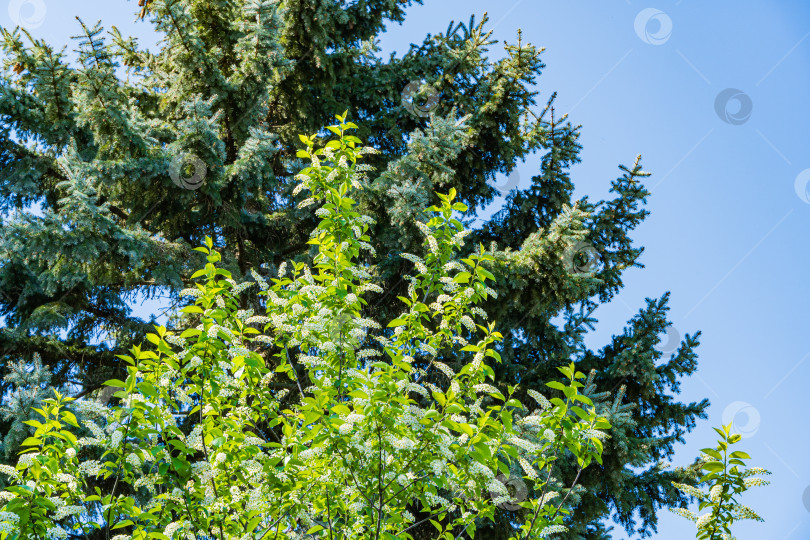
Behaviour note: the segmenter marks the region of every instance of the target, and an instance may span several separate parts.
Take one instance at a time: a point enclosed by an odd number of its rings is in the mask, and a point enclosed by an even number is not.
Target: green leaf
[[[34,437],[28,437],[19,445],[23,447],[38,446],[42,444],[42,441],[39,439]]]
[[[702,465],[702,468],[708,471],[716,472],[724,470],[724,466],[723,463],[717,462],[707,462]]]
[[[590,420],[590,416],[583,409],[578,406],[572,406],[569,410],[575,413],[578,417],[586,422]]]
[[[143,395],[153,398],[157,396],[157,391],[151,383],[144,381],[136,385],[137,387]]]
[[[513,420],[511,412],[507,409],[503,409],[501,412],[501,419],[504,425],[505,430],[508,432],[512,432],[512,426]]]

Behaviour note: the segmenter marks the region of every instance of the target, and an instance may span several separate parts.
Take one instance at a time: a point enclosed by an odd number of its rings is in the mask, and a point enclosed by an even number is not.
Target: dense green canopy
[[[611,514],[623,527],[645,533],[655,529],[657,508],[685,500],[669,483],[683,478],[682,470],[663,471],[659,466],[709,405],[676,400],[681,378],[696,371],[697,335],[687,336],[671,355],[656,348],[667,329],[668,294],[648,301],[620,334],[599,350],[588,349],[583,340],[597,322],[590,314],[620,291],[624,271],[639,264],[642,248],[633,245],[630,234],[647,215],[640,160],[620,170],[607,201],[574,200],[569,168],[579,161],[578,127],[555,112],[552,99],[537,104],[542,51],[516,37],[497,61],[487,55],[493,42],[485,22],[451,23],[445,33],[428,36],[402,56],[383,58],[375,41],[387,24],[403,22],[410,0],[154,0],[141,7],[143,16],[164,39],[156,52],[140,48],[136,40],[95,25],[77,24],[78,62],[67,63],[65,51],[15,30],[3,30],[4,67],[0,89],[0,205],[4,215],[0,237],[0,310],[7,326],[0,331],[0,363],[6,375],[14,362],[39,356],[53,375],[52,384],[83,396],[97,396],[101,383],[121,368],[115,355],[137,342],[151,326],[132,312],[133,299],[168,294],[173,304],[201,261],[192,249],[209,235],[223,251],[223,263],[238,280],[248,280],[251,267],[274,273],[283,260],[312,256],[307,241],[314,224],[313,208],[298,208],[304,195],[293,193],[295,174],[305,165],[296,156],[300,134],[318,134],[344,109],[361,126],[357,136],[382,151],[368,160],[375,166],[358,202],[363,213],[375,216],[374,249],[391,255],[385,264],[369,268],[379,281],[404,291],[402,252],[417,252],[422,237],[416,225],[439,191],[455,188],[459,199],[478,212],[499,194],[493,182],[533,152],[543,155],[539,169],[525,189],[511,190],[502,208],[483,222],[468,245],[484,244],[492,250],[499,297],[484,308],[505,333],[497,380],[519,383],[521,393],[559,376],[556,367],[574,359],[581,371],[595,370],[592,381],[615,428],[606,444],[604,466],[587,470],[571,519],[572,538],[608,539],[603,519]],[[5,435],[27,412],[7,394],[19,375],[2,383],[3,406],[14,405],[0,429]],[[374,300],[366,309],[381,320],[396,306],[392,295]],[[11,459],[17,440],[5,440],[5,459]],[[503,510],[500,527],[520,517]],[[418,537],[429,538],[436,531],[429,524]]]

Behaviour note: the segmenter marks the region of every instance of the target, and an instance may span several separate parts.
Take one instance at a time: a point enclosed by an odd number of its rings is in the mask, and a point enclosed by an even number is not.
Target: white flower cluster
[[[711,513],[707,513],[698,517],[696,523],[697,528],[699,529],[704,527],[711,521],[712,515]]]
[[[18,461],[18,465],[28,466],[32,463],[33,459],[41,454],[38,452],[29,452],[20,456]]]
[[[202,431],[202,424],[196,424],[186,439],[185,442],[188,447],[194,449],[201,451],[203,450]]]
[[[684,484],[676,483],[672,485],[682,492],[693,497],[700,499],[705,499],[705,494],[699,489],[693,486]]]
[[[166,334],[164,337],[165,341],[171,344],[179,347],[183,347],[186,343],[185,339],[173,334]]]
[[[68,535],[66,531],[60,527],[54,527],[48,529],[46,534],[49,538],[58,540],[62,540],[66,539]]]
[[[438,256],[440,253],[439,247],[438,243],[436,239],[433,235],[428,235],[427,239],[431,253]]]
[[[251,351],[245,347],[241,346],[236,346],[238,347],[233,347],[229,349],[228,353],[230,358],[235,358],[239,356],[246,357],[250,357]]]
[[[540,406],[542,410],[546,410],[551,408],[551,404],[543,395],[536,391],[531,389],[527,391],[527,394],[535,400]]]
[[[198,297],[202,295],[203,291],[197,288],[187,288],[180,291],[179,296],[183,297],[184,296]]]
[[[80,474],[87,476],[96,476],[102,471],[102,466],[100,462],[96,460],[84,460],[79,465],[79,470]]]
[[[744,478],[757,475],[771,475],[770,471],[763,468],[757,467],[752,467],[747,469],[740,474]]]
[[[85,399],[75,401],[72,404],[75,410],[80,414],[87,417],[102,418],[106,418],[109,410],[106,406],[93,399],[89,400]]]
[[[562,525],[551,525],[546,527],[538,534],[538,538],[545,538],[550,536],[553,534],[568,532],[568,528]]]
[[[758,521],[764,521],[759,515],[754,512],[751,508],[741,504],[734,504],[731,508],[732,514],[734,518],[739,520],[746,519],[750,519]]]
[[[580,435],[584,438],[594,438],[602,441],[608,438],[608,434],[605,431],[592,429],[585,429],[580,431]]]
[[[474,322],[469,316],[465,315],[460,318],[460,322],[471,332],[475,332],[476,326]]]
[[[19,520],[19,516],[15,513],[11,512],[0,511],[0,521],[5,522],[10,522],[13,524],[17,524]]]
[[[121,430],[117,430],[112,433],[109,444],[110,448],[117,448],[121,442],[123,438],[123,433]]]
[[[530,463],[523,457],[519,455],[518,461],[526,475],[530,478],[534,479],[538,477],[537,473]]]
[[[491,385],[483,383],[479,384],[473,385],[473,390],[478,393],[484,392],[490,394],[496,394],[500,392],[497,389]]]
[[[456,375],[453,369],[438,360],[435,360],[431,363],[449,379],[453,379]]]
[[[495,477],[495,473],[488,467],[482,464],[477,461],[473,460],[470,464],[469,469],[472,476],[492,481]]]
[[[749,488],[757,486],[763,486],[768,485],[771,483],[761,478],[754,477],[752,478],[746,478],[744,481],[745,488]]]
[[[66,505],[58,508],[53,518],[55,520],[60,520],[69,515],[74,515],[82,513],[85,509],[81,506],[75,505]]]
[[[76,490],[78,485],[76,479],[71,475],[64,473],[57,473],[55,478],[59,482],[66,485],[67,488],[72,491]]]
[[[307,207],[315,203],[317,201],[313,198],[308,198],[303,200],[299,203],[297,207],[298,209],[302,209]]]
[[[433,509],[440,507],[444,507],[449,505],[449,501],[445,498],[427,491],[424,495],[430,507]]]
[[[535,453],[538,449],[537,445],[527,440],[522,439],[517,437],[512,437],[507,439],[507,443],[520,448],[530,453]]]
[[[20,476],[17,470],[13,467],[8,465],[0,464],[0,473],[10,476],[13,480],[19,480]]]
[[[368,292],[382,293],[383,289],[379,285],[371,283],[367,283],[360,286],[356,291],[361,294]]]
[[[268,291],[269,287],[265,279],[253,269],[251,269],[250,272],[251,276],[255,280],[259,287],[263,291]]]

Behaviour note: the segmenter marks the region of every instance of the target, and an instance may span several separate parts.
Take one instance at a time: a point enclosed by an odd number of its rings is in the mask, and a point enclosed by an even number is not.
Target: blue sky
[[[684,400],[711,399],[708,421],[702,422],[676,454],[675,463],[688,463],[700,448],[714,444],[713,426],[733,420],[745,437],[739,446],[753,455],[752,463],[772,470],[771,486],[750,491],[746,502],[764,516],[767,523],[745,523],[734,530],[739,538],[797,540],[810,537],[810,462],[805,458],[810,440],[806,419],[801,418],[810,371],[810,340],[807,312],[810,283],[807,277],[810,254],[802,231],[810,231],[810,122],[810,5],[800,1],[756,2],[673,0],[650,4],[634,0],[551,2],[543,0],[426,0],[426,6],[413,6],[404,25],[393,25],[382,39],[383,50],[404,53],[411,42],[420,42],[426,33],[444,32],[450,19],[465,21],[488,10],[495,39],[514,41],[520,27],[525,40],[546,48],[543,58],[547,66],[539,86],[541,103],[553,90],[558,92],[557,109],[582,126],[582,162],[572,171],[577,196],[604,199],[621,163],[630,165],[639,153],[649,177],[651,215],[634,236],[646,249],[642,259],[647,268],[628,271],[623,294],[596,314],[602,322],[588,343],[599,348],[643,305],[644,298],[671,291],[671,317],[679,334],[703,330],[699,373],[683,383]],[[147,25],[133,23],[136,3],[117,0],[86,0],[72,3],[49,0],[7,0],[9,10],[0,10],[0,25],[9,26],[25,17],[33,34],[59,45],[78,32],[75,14],[89,23],[99,20],[153,43]],[[656,539],[694,538],[693,524],[665,513]],[[526,184],[537,169],[537,158],[518,167]]]

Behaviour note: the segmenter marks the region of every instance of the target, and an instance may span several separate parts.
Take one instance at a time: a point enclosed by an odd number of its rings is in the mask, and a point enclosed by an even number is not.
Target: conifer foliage
[[[503,330],[495,376],[502,385],[518,385],[516,400],[560,376],[556,368],[574,361],[602,394],[597,408],[613,425],[601,465],[581,472],[566,522],[571,538],[608,538],[603,519],[611,515],[623,527],[645,533],[655,529],[657,508],[686,501],[671,483],[684,481],[684,470],[665,471],[659,466],[703,414],[708,402],[681,403],[674,397],[683,378],[696,370],[697,335],[686,335],[678,348],[666,355],[656,348],[667,329],[667,294],[647,302],[622,332],[597,351],[584,346],[584,338],[597,322],[593,312],[620,291],[625,270],[638,266],[642,248],[632,245],[631,232],[646,218],[644,173],[638,160],[611,183],[612,197],[607,201],[573,200],[570,167],[579,161],[579,128],[554,111],[553,97],[538,105],[541,50],[517,36],[500,59],[490,59],[488,49],[494,42],[485,17],[428,36],[402,55],[383,58],[376,40],[387,24],[403,23],[410,0],[150,0],[139,3],[138,13],[164,38],[158,50],[148,51],[114,28],[77,22],[76,62],[68,62],[65,48],[33,39],[20,29],[3,29],[4,68],[0,85],[0,252],[0,310],[6,323],[0,334],[0,361],[7,376],[13,364],[39,356],[55,387],[75,398],[110,397],[101,384],[126,372],[118,355],[143,339],[153,326],[132,313],[132,300],[166,294],[176,308],[188,302],[179,295],[206,259],[193,249],[209,237],[237,284],[250,280],[251,268],[275,275],[283,261],[310,262],[317,252],[308,240],[318,218],[296,190],[295,175],[310,164],[297,155],[300,133],[320,134],[336,112],[346,110],[359,122],[358,137],[380,151],[367,159],[375,168],[356,195],[359,210],[375,220],[369,227],[370,247],[386,258],[363,260],[373,282],[393,292],[368,303],[369,318],[393,320],[409,287],[407,261],[397,254],[417,252],[423,239],[424,208],[440,203],[436,194],[455,190],[457,201],[477,213],[499,194],[494,181],[532,153],[543,155],[538,172],[527,185],[513,186],[502,208],[473,232],[466,248],[484,243],[489,259],[484,265],[499,288],[480,305]],[[520,511],[502,506],[487,537],[508,538]],[[576,461],[564,455],[554,481],[567,486],[578,475]],[[9,407],[13,380],[2,379],[3,407]],[[255,294],[242,300],[244,309],[257,309],[263,300]],[[457,371],[463,360],[451,354],[440,361]],[[436,538],[437,530],[429,522],[417,537]],[[169,321],[179,327],[194,318],[188,313]],[[4,435],[13,429],[10,417],[1,425]]]

